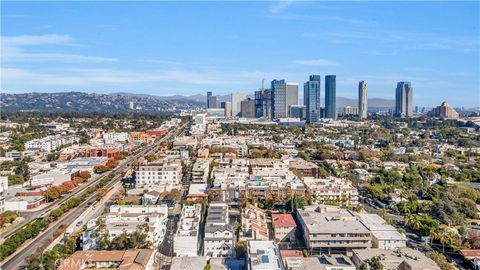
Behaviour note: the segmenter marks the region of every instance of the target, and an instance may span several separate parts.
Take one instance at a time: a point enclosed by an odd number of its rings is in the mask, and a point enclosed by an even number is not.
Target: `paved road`
[[[37,211],[25,212],[20,213],[20,216],[25,219],[21,222],[8,227],[0,233],[0,237],[2,241],[15,233],[19,229],[31,222],[35,219],[39,217],[46,217],[49,213],[67,200],[73,197],[87,189],[89,187],[94,185],[98,182],[100,178],[106,175],[106,173],[97,175],[93,175],[89,181],[84,184],[79,186],[72,190],[73,191],[62,198]]]
[[[95,201],[97,192],[96,192],[74,209],[71,210],[60,218],[56,223],[48,228],[28,244],[24,246],[11,256],[2,262],[0,269],[6,269],[10,270],[17,269],[23,269],[27,263],[28,258],[39,251],[43,250],[54,238],[54,233],[62,226],[65,228],[81,215],[85,211],[87,207]],[[171,138],[177,133],[172,131],[171,133],[154,144],[147,146],[139,151],[133,156],[127,158],[126,162],[118,166],[114,171],[117,172],[123,172],[127,167],[132,165],[134,161],[138,158],[156,151],[161,147],[160,143]],[[117,181],[121,180],[122,174],[118,174],[104,187],[108,188],[114,185]],[[183,130],[186,124],[179,129]]]

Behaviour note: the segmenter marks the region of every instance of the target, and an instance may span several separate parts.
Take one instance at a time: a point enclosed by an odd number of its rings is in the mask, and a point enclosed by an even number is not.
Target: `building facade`
[[[241,101],[245,100],[247,97],[248,96],[244,93],[237,92],[231,94],[232,115],[234,117],[239,117],[241,113]]]
[[[273,80],[271,83],[271,102],[272,114],[272,118],[278,119],[279,118],[286,118],[287,116],[287,85],[285,81],[283,80]]]
[[[183,206],[178,228],[174,236],[174,252],[176,257],[183,256],[198,256],[199,251],[201,243],[200,232],[199,230],[202,213],[202,204],[195,204],[193,205],[185,205]]]
[[[428,115],[428,116],[433,117],[445,118],[452,119],[457,119],[459,118],[459,114],[451,107],[450,106],[447,101],[443,101],[441,105],[436,107],[429,112]]]
[[[298,105],[298,89],[299,87],[298,83],[294,83],[288,82],[286,85],[286,103],[287,115],[288,117],[292,117],[290,113],[291,112],[290,110],[291,106]]]
[[[293,118],[299,118],[302,120],[306,119],[306,107],[303,105],[291,105],[290,108],[290,117]]]
[[[170,191],[173,188],[178,188],[181,182],[182,178],[182,167],[181,160],[178,159],[174,160],[167,159],[163,159],[149,163],[141,164],[136,172],[136,183],[139,185],[153,186],[165,188]]]
[[[224,109],[224,113],[226,118],[228,118],[232,117],[232,103],[230,102],[222,102],[221,104],[221,108]]]
[[[367,105],[368,99],[368,94],[367,81],[363,80],[359,82],[358,95],[358,111],[359,119],[366,119],[368,114],[367,112],[368,108],[368,103]]]
[[[246,118],[255,118],[256,116],[255,104],[255,100],[253,100],[249,98],[248,98],[245,100],[241,101],[241,117]]]
[[[397,82],[395,105],[395,116],[402,117],[411,117],[412,115],[413,101],[413,89],[411,84],[412,83],[407,81]]]
[[[234,236],[233,227],[229,223],[229,216],[228,205],[223,202],[211,202],[209,206],[205,225],[204,248],[204,255],[211,257],[231,257],[234,253]]]
[[[320,107],[321,103],[320,99],[321,95],[321,75],[311,75],[308,81],[304,85],[304,104],[306,108],[306,119],[307,123],[314,123],[319,121],[320,115]]]
[[[325,76],[325,118],[334,119],[334,121],[337,117],[336,96],[336,75],[329,75]]]

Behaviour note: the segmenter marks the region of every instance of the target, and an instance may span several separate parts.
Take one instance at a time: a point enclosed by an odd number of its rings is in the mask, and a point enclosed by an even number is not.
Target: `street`
[[[27,264],[28,259],[39,251],[43,251],[54,239],[54,234],[61,228],[66,228],[76,220],[87,208],[87,207],[95,202],[98,190],[91,195],[77,207],[71,210],[62,216],[54,223],[36,237],[27,241],[13,254],[4,260],[0,265],[1,269],[20,269]],[[176,131],[171,131],[168,135],[151,145],[148,145],[139,151],[133,156],[126,159],[127,160],[112,171],[115,172],[123,172],[128,167],[132,165],[134,161],[143,156],[158,151],[162,142],[169,139]],[[112,187],[116,182],[120,181],[123,175],[119,173],[104,187],[107,188]],[[71,196],[80,194],[78,190],[76,193],[71,194]],[[186,124],[179,129],[182,131]]]

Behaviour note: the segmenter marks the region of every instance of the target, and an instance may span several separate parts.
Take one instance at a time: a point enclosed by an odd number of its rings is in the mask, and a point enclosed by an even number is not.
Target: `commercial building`
[[[310,75],[309,80],[304,85],[304,104],[306,108],[306,119],[307,123],[314,123],[319,121],[320,115],[320,107],[321,103],[320,99],[321,95],[321,75]]]
[[[366,119],[368,114],[368,92],[367,81],[363,80],[359,82],[358,93],[358,111],[359,119]]]
[[[148,163],[140,164],[136,173],[136,184],[141,185],[150,186],[154,186],[160,188],[161,190],[166,189],[168,192],[174,188],[178,188],[181,182],[182,178],[182,164],[180,159],[174,159],[164,158],[162,159]]]
[[[299,85],[298,83],[294,83],[288,82],[286,85],[286,101],[287,117],[294,117],[290,115],[290,112],[291,106],[296,105],[298,105],[299,98],[298,93],[299,89]]]
[[[256,118],[260,118],[264,116],[263,113],[263,89],[259,89],[257,92],[256,90],[254,94],[255,102],[255,116]]]
[[[262,117],[270,119],[272,116],[272,90],[270,89],[262,89]]]
[[[459,118],[459,114],[451,107],[450,106],[447,101],[443,101],[441,105],[436,107],[429,112],[428,111],[428,116],[433,117],[445,118],[452,119],[457,119]]]
[[[93,250],[81,251],[77,251],[70,256],[62,260],[59,267],[56,269],[61,270],[97,269],[111,269],[134,270],[152,270],[155,259],[154,252],[149,249],[139,249],[133,250],[105,250],[97,251]]]
[[[412,270],[440,270],[440,267],[431,259],[425,256],[425,254],[417,250],[409,248],[402,248],[394,250],[374,249],[359,249],[353,250],[353,255],[352,259],[358,270],[362,264],[368,263],[371,259],[375,257],[380,259],[380,263],[383,265],[383,269]]]
[[[329,75],[325,76],[325,118],[334,119],[334,121],[337,117],[336,96],[336,75]]]
[[[208,99],[208,109],[215,108],[220,108],[220,103],[218,97],[219,96],[210,96]]]
[[[247,248],[247,270],[285,270],[285,269],[279,250],[274,241],[248,241]]]
[[[241,101],[245,100],[247,97],[248,96],[244,93],[236,92],[237,93],[232,93],[231,95],[232,113],[233,117],[237,117],[241,116]]]
[[[209,205],[205,226],[204,247],[204,255],[212,257],[231,257],[234,253],[234,236],[233,227],[229,223],[229,216],[228,205],[223,202],[211,202]]]
[[[272,227],[274,235],[274,238],[280,249],[288,249],[290,244],[296,242],[295,235],[296,228],[296,224],[291,214],[272,214]]]
[[[256,114],[255,107],[255,100],[248,98],[248,99],[241,101],[241,117],[244,118],[255,118]]]
[[[182,209],[180,220],[178,224],[178,228],[174,236],[174,250],[175,256],[197,256],[201,245],[200,230],[199,232],[200,223],[202,216],[202,204],[195,204],[193,205],[184,205]]]
[[[297,210],[297,219],[301,228],[306,245],[311,254],[343,254],[350,255],[354,249],[362,249],[371,247],[371,232],[349,211],[336,206],[318,205],[311,205],[302,210]]]
[[[91,147],[86,149],[85,148],[84,155],[86,157],[105,157],[109,160],[117,160],[120,154],[120,152],[118,148],[114,147]]]
[[[224,113],[225,117],[230,118],[232,117],[232,103],[230,102],[222,102],[221,104],[221,108],[224,109]]]
[[[412,115],[413,99],[413,89],[411,84],[412,83],[407,81],[397,82],[396,94],[395,99],[395,116],[402,117],[411,117]]]
[[[288,114],[287,111],[287,85],[285,81],[283,80],[273,80],[271,83],[271,88],[272,94],[271,98],[272,118],[278,119],[281,118],[287,118]]]
[[[207,101],[206,99],[207,103],[207,109],[210,108],[210,99],[212,96],[212,92],[211,91],[207,91]]]
[[[303,105],[291,105],[289,111],[291,118],[298,118],[302,120],[306,119],[306,107]]]

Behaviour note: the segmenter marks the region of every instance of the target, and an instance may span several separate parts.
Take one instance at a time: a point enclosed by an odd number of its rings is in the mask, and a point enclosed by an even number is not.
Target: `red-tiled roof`
[[[296,224],[291,214],[272,214],[272,223],[274,227],[278,226],[287,227],[295,227],[296,225]]]
[[[303,254],[304,253],[300,250],[280,250],[280,255],[281,253],[282,258],[293,257],[304,257]]]
[[[460,252],[465,258],[470,259],[480,258],[480,250],[471,250],[463,249],[465,250],[460,250]]]

